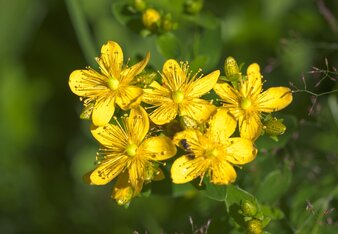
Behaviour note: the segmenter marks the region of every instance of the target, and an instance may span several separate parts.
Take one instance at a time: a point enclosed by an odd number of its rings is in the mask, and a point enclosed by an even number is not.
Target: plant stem
[[[88,26],[86,22],[85,16],[83,12],[79,3],[79,0],[65,0],[66,4],[72,23],[74,27],[81,47],[87,61],[87,62],[93,66],[95,66],[94,59],[96,57],[97,51],[96,53],[97,50],[94,45],[95,45],[91,36]]]

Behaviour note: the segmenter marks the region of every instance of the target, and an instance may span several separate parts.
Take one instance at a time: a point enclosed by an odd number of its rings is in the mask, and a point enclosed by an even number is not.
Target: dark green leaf
[[[268,174],[262,182],[257,190],[257,196],[260,201],[269,204],[278,201],[282,195],[283,196],[286,193],[291,183],[292,179],[292,175],[290,170],[285,165],[285,169],[282,171],[278,169],[273,171]]]

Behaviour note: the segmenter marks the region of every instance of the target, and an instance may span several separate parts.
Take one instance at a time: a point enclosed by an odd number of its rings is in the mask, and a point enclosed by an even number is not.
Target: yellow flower
[[[122,200],[121,204],[128,198],[132,197],[141,191],[144,182],[157,179],[155,178],[163,175],[159,168],[157,167],[156,162],[168,159],[176,154],[176,148],[170,139],[164,136],[159,136],[151,137],[146,139],[145,137],[149,129],[149,120],[147,114],[143,108],[139,107],[135,109],[131,109],[129,117],[123,118],[123,124],[108,124],[104,126],[91,128],[91,132],[94,137],[102,146],[99,152],[98,164],[97,168],[90,172],[86,177],[87,182],[94,185],[105,185],[119,175],[119,178],[112,196],[118,200]],[[131,188],[134,193],[130,194]],[[120,178],[120,173],[122,177]]]
[[[206,76],[197,78],[197,73],[191,78],[187,64],[182,65],[182,69],[180,66],[175,60],[171,59],[165,62],[162,72],[162,86],[157,81],[152,82],[149,89],[144,89],[143,101],[158,108],[151,113],[150,117],[153,122],[158,125],[162,125],[168,123],[178,115],[183,116],[187,116],[195,120],[199,123],[207,120],[211,114],[217,108],[208,101],[198,98],[201,96],[210,91],[216,83],[220,73],[218,70],[211,73]]]
[[[123,53],[121,47],[116,42],[108,41],[101,49],[101,58],[95,58],[100,67],[101,74],[90,68],[83,70],[76,70],[72,72],[69,78],[69,85],[72,91],[79,96],[85,98],[84,103],[86,107],[90,103],[94,103],[92,114],[92,123],[97,126],[102,126],[108,123],[114,114],[116,102],[123,110],[129,109],[134,102],[138,100],[142,93],[142,89],[131,84],[135,76],[141,72],[147,64],[149,60],[150,55],[148,52],[145,59],[134,65],[128,68],[123,68]]]
[[[223,102],[223,106],[229,109],[230,113],[235,117],[239,124],[240,135],[243,137],[254,140],[260,135],[262,127],[261,119],[262,115],[261,113],[271,113],[282,109],[289,105],[292,101],[292,94],[290,89],[286,87],[273,87],[263,92],[262,87],[262,78],[258,64],[254,63],[247,68],[247,80],[241,80],[238,90],[229,85],[228,83],[216,84],[214,88],[215,92],[220,96]]]
[[[176,159],[171,168],[171,175],[173,182],[179,184],[188,182],[198,177],[201,177],[201,182],[206,173],[210,177],[210,181],[215,184],[228,184],[232,182],[236,179],[236,173],[232,165],[243,165],[253,160],[257,154],[257,150],[253,145],[252,141],[244,138],[235,137],[229,138],[235,130],[236,126],[236,121],[231,114],[229,114],[227,109],[223,108],[219,108],[214,116],[212,116],[209,122],[209,127],[204,134],[195,129],[188,129],[176,134],[173,141],[177,145],[182,147],[186,150],[187,154]]]

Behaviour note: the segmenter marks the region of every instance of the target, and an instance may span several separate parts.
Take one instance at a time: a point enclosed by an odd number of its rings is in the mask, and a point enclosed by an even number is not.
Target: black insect
[[[195,157],[195,155],[191,149],[186,139],[182,139],[180,142],[182,146],[185,150],[187,154],[186,154],[190,159],[194,159]]]

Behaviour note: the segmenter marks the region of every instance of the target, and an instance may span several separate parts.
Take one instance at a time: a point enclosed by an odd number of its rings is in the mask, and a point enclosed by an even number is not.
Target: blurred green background
[[[201,12],[196,15],[189,15],[183,12],[184,0],[166,1],[148,1],[150,5],[165,13],[171,13],[173,21],[178,22],[178,28],[170,33],[143,37],[127,24],[121,9],[131,1],[95,0],[2,0],[0,4],[0,138],[0,233],[134,233],[199,233],[197,228],[192,228],[189,216],[198,228],[211,221],[208,233],[239,233],[230,225],[223,203],[209,199],[199,193],[178,187],[171,187],[169,179],[165,182],[170,189],[160,188],[149,197],[135,198],[128,209],[118,206],[110,198],[112,185],[97,187],[86,185],[82,180],[82,175],[93,168],[98,146],[88,132],[89,123],[79,119],[81,104],[78,97],[72,94],[68,86],[68,77],[73,70],[94,64],[94,57],[99,55],[99,47],[108,40],[116,40],[124,50],[125,58],[136,59],[150,50],[151,54],[150,65],[156,70],[160,70],[164,60],[170,57],[192,61],[192,68],[202,65],[205,72],[223,68],[224,59],[228,56],[233,56],[246,67],[249,63],[259,62],[268,87],[278,85],[288,86],[290,81],[300,89],[305,89],[301,78],[303,73],[309,89],[317,93],[329,92],[338,88],[337,82],[327,76],[318,87],[314,86],[326,73],[308,74],[315,67],[326,70],[325,61],[327,57],[330,70],[338,66],[338,1],[280,0],[229,1],[216,0],[206,1]],[[338,202],[337,180],[338,170],[338,103],[337,92],[318,97],[312,113],[308,115],[312,102],[309,93],[295,93],[292,105],[282,112],[290,125],[287,132],[277,144],[267,137],[257,144],[261,151],[256,161],[239,171],[238,184],[256,196],[263,203],[280,209],[284,215],[282,219],[273,222],[265,229],[273,233],[334,233],[338,228],[337,206]],[[84,37],[82,29],[87,29],[91,37]],[[81,28],[81,22],[88,27]]]

